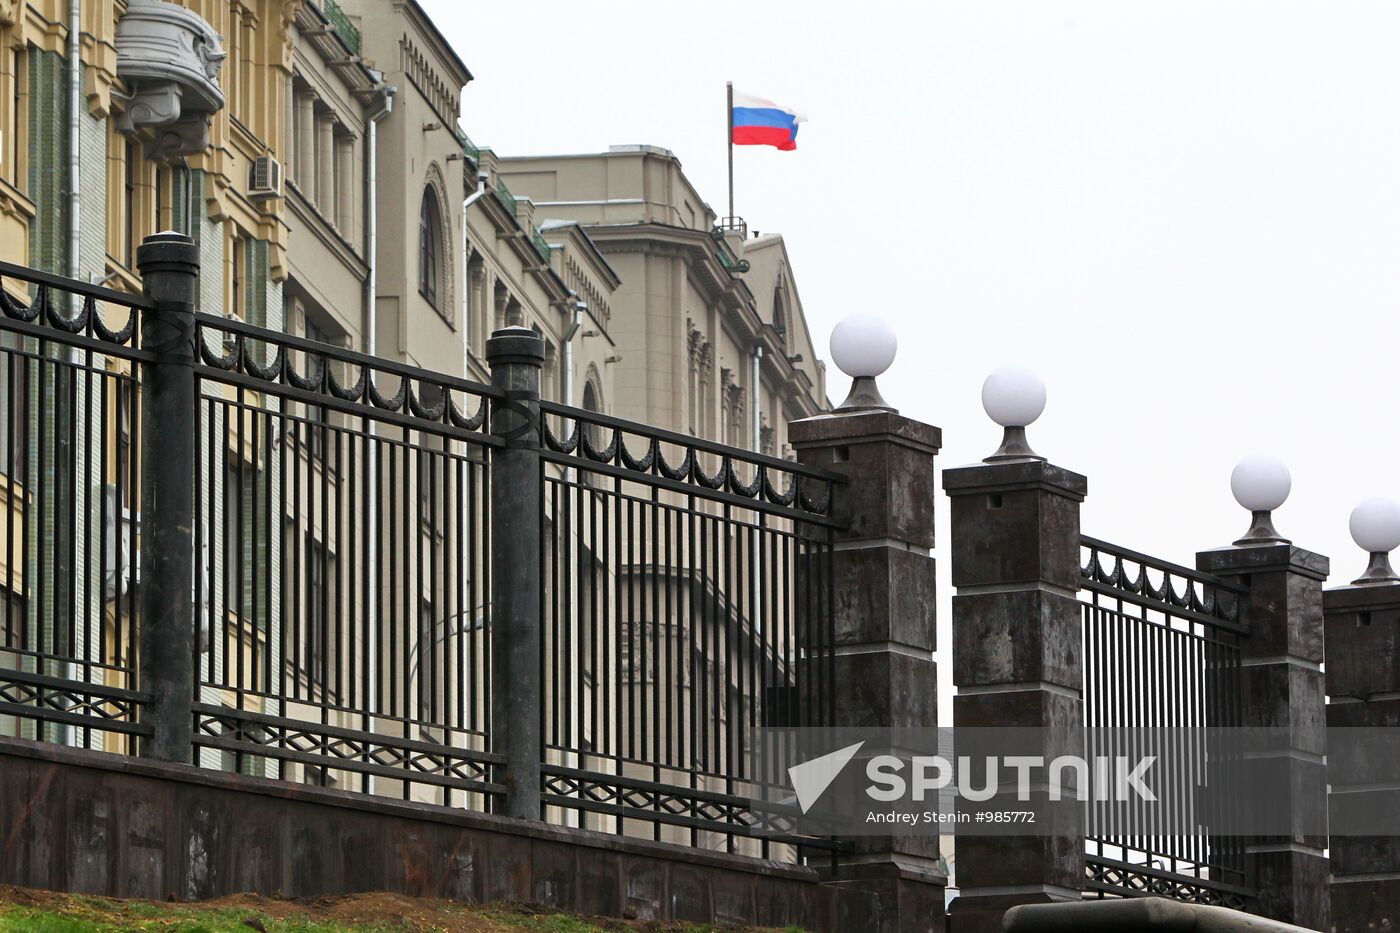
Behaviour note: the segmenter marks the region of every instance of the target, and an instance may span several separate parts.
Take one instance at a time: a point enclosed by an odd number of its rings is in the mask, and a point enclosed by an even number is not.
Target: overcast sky
[[[1367,495],[1400,496],[1400,431],[1396,424],[1400,226],[1400,5],[1376,2],[1080,2],[850,3],[762,0],[674,4],[612,0],[463,5],[453,0],[421,0],[476,76],[464,95],[464,127],[476,142],[505,155],[604,150],[609,144],[650,143],[671,149],[717,213],[725,213],[724,83],[806,111],[797,152],[736,148],[737,208],[752,228],[785,234],[808,319],[824,356],[832,324],[853,310],[882,313],[898,330],[901,353],[880,388],[905,414],[944,428],[943,467],[971,462],[993,451],[1000,433],[981,413],[978,390],[986,373],[1009,362],[1033,366],[1048,384],[1048,411],[1030,430],[1031,444],[1055,463],[1088,474],[1084,532],[1190,565],[1197,550],[1227,544],[1249,524],[1227,488],[1233,462],[1253,450],[1277,453],[1293,470],[1293,495],[1275,519],[1294,543],[1332,556],[1334,585],[1354,578],[1365,566],[1345,527],[1351,506]],[[849,383],[831,367],[831,398],[839,403]],[[942,648],[946,662],[947,582],[943,579]],[[946,501],[938,532],[947,546]]]

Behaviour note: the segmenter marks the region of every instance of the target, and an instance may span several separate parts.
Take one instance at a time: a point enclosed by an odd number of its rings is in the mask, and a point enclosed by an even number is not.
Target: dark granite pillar
[[[847,475],[851,481],[834,492],[833,517],[845,527],[836,533],[832,561],[835,617],[834,726],[937,727],[937,680],[932,653],[935,646],[935,566],[929,550],[934,546],[935,456],[941,443],[940,429],[885,411],[839,412],[790,424],[788,433],[800,462]],[[925,836],[853,837],[854,852],[842,855],[831,872],[830,884],[867,890],[878,896],[880,932],[943,930],[945,875],[939,861],[938,835],[933,831]]]
[[[951,498],[952,579],[957,591],[953,601],[954,729],[1009,726],[1045,729],[1041,752],[1049,760],[1060,754],[1081,753],[1082,700],[1081,619],[1078,602],[1080,538],[1079,508],[1087,492],[1087,478],[1041,460],[1030,458],[977,464],[943,471],[944,490]],[[1000,933],[1004,912],[1014,905],[1080,899],[1083,880],[1083,806],[1059,807],[1053,833],[1033,836],[982,836],[956,832],[956,878],[959,894],[949,913],[956,933]]]
[[[1197,568],[1243,586],[1248,592],[1242,597],[1240,617],[1250,631],[1241,641],[1240,726],[1288,730],[1288,747],[1271,749],[1270,769],[1285,768],[1290,772],[1289,815],[1300,828],[1293,833],[1254,838],[1246,844],[1247,868],[1258,897],[1251,912],[1318,930],[1329,929],[1329,866],[1325,855],[1326,837],[1302,831],[1305,813],[1326,812],[1324,711],[1322,583],[1329,572],[1328,558],[1284,542],[1239,545],[1198,553]]]
[[[1394,728],[1400,725],[1400,581],[1339,587],[1323,592],[1323,607],[1327,649],[1325,681],[1329,702],[1326,709],[1328,728]],[[1330,838],[1332,931],[1343,933],[1400,928],[1400,836],[1335,835]],[[1331,776],[1332,812],[1343,806],[1351,812],[1393,813],[1395,807],[1394,770],[1392,766],[1379,775]],[[1393,750],[1380,758],[1393,762]]]

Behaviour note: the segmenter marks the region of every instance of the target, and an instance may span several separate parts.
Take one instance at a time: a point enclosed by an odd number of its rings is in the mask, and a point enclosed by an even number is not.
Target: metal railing
[[[548,243],[537,228],[533,230],[531,237],[531,243],[543,262],[549,264],[551,257],[551,249]]]
[[[494,192],[495,195],[506,210],[514,217],[518,217],[518,209],[515,196],[511,192],[504,180],[498,178]]]
[[[1243,839],[1211,834],[1210,812],[1221,801],[1196,794],[1223,751],[1205,730],[1241,725],[1240,640],[1248,632],[1239,619],[1240,589],[1216,577],[1086,536],[1081,538],[1081,587],[1085,724],[1098,748],[1093,753],[1111,758],[1129,753],[1138,735],[1145,744],[1167,734],[1183,754],[1172,755],[1164,765],[1173,770],[1166,783],[1175,797],[1145,813],[1127,813],[1109,804],[1089,803],[1086,816],[1086,889],[1104,895],[1153,895],[1243,909],[1250,896]],[[1185,836],[1178,826],[1193,822],[1199,831]],[[1178,827],[1157,825],[1174,816]]]
[[[726,248],[722,247],[716,251],[716,256],[722,267],[728,271],[742,273],[748,272],[750,268],[750,264],[747,260],[737,259],[729,254]]]
[[[459,129],[457,134],[464,156],[469,163],[472,171],[476,170],[480,163],[480,150],[469,137],[467,134]]]
[[[756,728],[830,723],[835,633],[832,628],[831,503],[841,477],[789,462],[640,426],[584,410],[542,402],[545,641],[542,678],[547,693],[545,802],[587,827],[770,857],[776,844],[829,847],[831,841],[766,833],[752,841],[761,821],[749,808],[756,783],[774,777],[751,773],[749,732]]]
[[[492,388],[266,331],[217,316],[198,315],[200,388],[197,537],[203,550],[201,606],[208,645],[199,658],[194,741],[246,773],[371,790],[449,805],[463,801],[462,794],[495,793],[492,770],[502,759],[489,754],[489,449],[501,442],[487,432]]]
[[[362,36],[360,30],[354,26],[349,17],[334,0],[324,0],[323,13],[337,35],[351,52],[358,55],[362,50]]]
[[[748,228],[745,220],[741,217],[725,217],[719,219],[715,225],[715,230],[722,236],[728,233],[735,233],[743,238],[747,238]]]
[[[152,357],[142,347],[137,314],[151,305],[144,299],[0,262],[0,508],[0,734],[125,753],[135,751],[135,738],[150,732],[139,720],[146,696],[138,687],[132,639],[140,578],[138,518],[142,509],[139,459],[141,366]]]
[[[537,399],[539,338],[503,331],[515,355],[487,347],[494,385],[474,383],[193,310],[196,252],[188,238],[166,233],[144,243],[138,255],[149,297],[135,297],[0,263],[0,733],[292,781],[784,858],[831,842],[772,833],[749,810],[748,729],[760,725],[824,722],[832,716],[831,503],[841,476]]]

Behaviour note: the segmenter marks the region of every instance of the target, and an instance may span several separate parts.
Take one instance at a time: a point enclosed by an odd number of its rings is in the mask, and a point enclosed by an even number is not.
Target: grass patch
[[[486,907],[450,901],[414,898],[384,892],[295,900],[246,894],[197,903],[170,903],[116,899],[0,886],[0,933],[230,933],[475,933],[721,933],[733,933],[740,928],[676,922],[651,922],[582,917],[532,905],[495,905]],[[797,927],[765,933],[804,933]]]

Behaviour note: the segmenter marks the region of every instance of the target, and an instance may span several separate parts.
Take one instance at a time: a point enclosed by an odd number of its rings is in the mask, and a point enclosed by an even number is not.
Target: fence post
[[[929,553],[935,542],[935,456],[941,445],[941,430],[890,411],[839,411],[789,424],[789,437],[800,463],[847,475],[849,483],[834,490],[832,517],[844,526],[834,533],[831,566],[835,641],[831,689],[835,691],[833,727],[937,727],[937,685],[934,659],[936,586],[934,558]],[[829,883],[873,892],[881,914],[879,930],[942,930],[946,872],[941,862],[937,830],[922,836],[875,836],[850,838],[854,851],[840,856]]]
[[[1400,581],[1389,580],[1331,588],[1323,593],[1326,656],[1327,724],[1330,729],[1392,729],[1400,719]],[[1388,929],[1400,924],[1400,837],[1392,835],[1347,835],[1330,836],[1332,930],[1339,933]],[[1366,821],[1367,817],[1395,813],[1395,759],[1392,746],[1379,754],[1349,761],[1348,776],[1331,772],[1331,815],[1350,827]],[[1334,760],[1335,748],[1329,748],[1329,766]],[[1372,769],[1379,774],[1367,774],[1361,769]]]
[[[1324,854],[1327,838],[1301,831],[1326,809],[1325,737],[1321,728],[1325,720],[1322,584],[1329,572],[1329,559],[1276,538],[1266,543],[1249,543],[1197,553],[1197,567],[1248,589],[1241,599],[1240,616],[1250,633],[1241,639],[1240,723],[1241,727],[1287,731],[1289,747],[1276,749],[1277,765],[1271,758],[1266,766],[1290,770],[1289,815],[1300,829],[1290,834],[1253,838],[1246,846],[1246,869],[1256,891],[1257,903],[1252,912],[1312,929],[1329,930],[1329,863]]]
[[[493,450],[491,474],[492,593],[491,634],[491,740],[493,750],[506,756],[504,815],[537,821],[541,816],[542,712],[544,700],[540,667],[542,626],[541,515],[543,505],[539,431],[540,421],[539,393],[544,341],[527,328],[510,327],[495,331],[485,346],[493,386],[505,392],[505,399],[492,401],[491,432],[505,440],[505,447]]]
[[[144,366],[141,382],[141,553],[142,573],[139,626],[141,687],[149,697],[142,711],[142,721],[153,733],[139,745],[142,757],[187,764],[192,756],[195,608],[194,604],[196,432],[197,405],[194,370],[197,334],[194,316],[199,253],[191,238],[170,231],[146,238],[137,249],[137,265],[142,277],[144,294],[155,302],[155,309],[141,312],[141,347],[154,354],[154,361]]]
[[[944,490],[951,499],[952,582],[956,589],[953,604],[954,730],[1009,726],[1043,730],[1039,753],[1048,761],[1062,754],[1082,754],[1082,738],[1076,745],[1073,735],[1083,724],[1081,611],[1078,601],[1080,562],[1080,504],[1087,494],[1086,477],[1028,455],[1019,459],[999,459],[943,471]],[[1000,933],[1004,911],[1015,905],[1080,899],[1083,882],[1084,821],[1081,805],[1055,808],[1053,834],[1036,836],[976,835],[955,826],[957,898],[950,908],[950,920],[958,933]]]

